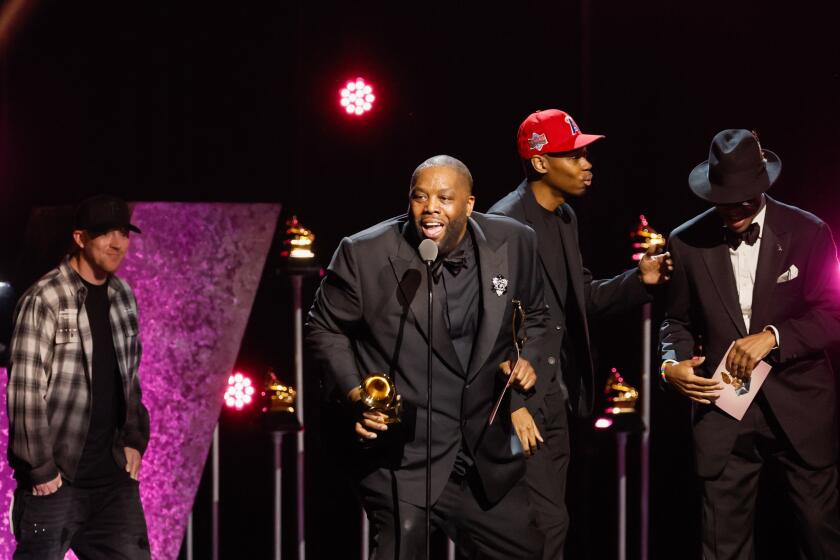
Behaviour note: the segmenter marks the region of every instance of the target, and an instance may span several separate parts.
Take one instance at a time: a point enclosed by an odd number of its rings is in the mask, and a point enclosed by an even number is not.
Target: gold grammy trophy
[[[295,388],[280,381],[277,374],[272,370],[268,370],[264,379],[263,389],[260,394],[261,400],[261,421],[265,429],[276,432],[294,432],[300,430],[300,424],[296,415],[296,410],[295,406],[297,395]]]
[[[633,260],[637,261],[641,259],[645,252],[651,247],[656,247],[655,253],[659,253],[664,250],[667,242],[663,234],[659,233],[649,225],[648,221],[644,215],[640,215],[640,221],[635,230],[630,234],[636,240],[633,244],[634,249],[641,249],[641,252],[635,252],[633,256]]]
[[[385,417],[384,424],[391,424],[400,422],[401,406],[401,399],[397,392],[395,385],[388,375],[381,373],[373,373],[365,377],[360,385],[361,395],[361,403],[370,411],[382,414]]]
[[[606,412],[613,415],[631,413],[636,412],[635,408],[639,395],[637,390],[624,380],[616,368],[612,368],[610,377],[608,379],[605,388],[606,399],[608,404]]]

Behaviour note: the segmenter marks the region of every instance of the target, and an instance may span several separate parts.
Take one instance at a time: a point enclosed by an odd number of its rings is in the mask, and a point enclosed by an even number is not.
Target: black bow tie
[[[466,268],[468,264],[467,257],[464,250],[460,250],[448,255],[436,264],[434,271],[435,279],[439,279],[440,276],[444,267],[454,276],[458,275],[460,271]]]
[[[760,227],[758,223],[753,222],[746,230],[740,233],[732,231],[728,228],[724,228],[724,236],[726,242],[732,250],[737,250],[741,243],[745,242],[752,247],[758,239],[760,234]]]

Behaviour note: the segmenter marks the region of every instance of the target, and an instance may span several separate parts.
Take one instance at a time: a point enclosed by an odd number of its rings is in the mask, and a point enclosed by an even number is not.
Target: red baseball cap
[[[604,137],[600,135],[583,134],[571,116],[566,112],[555,109],[549,109],[535,112],[528,116],[519,127],[517,135],[517,147],[519,155],[522,159],[529,159],[533,156],[548,153],[566,152],[576,150]]]

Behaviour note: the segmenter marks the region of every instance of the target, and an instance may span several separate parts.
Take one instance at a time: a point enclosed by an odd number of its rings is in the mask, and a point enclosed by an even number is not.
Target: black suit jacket
[[[810,466],[823,467],[833,463],[836,457],[835,380],[826,352],[829,345],[840,343],[840,275],[834,242],[829,227],[814,215],[766,197],[766,211],[757,267],[749,332],[742,318],[728,248],[723,239],[723,222],[713,208],[675,229],[668,242],[676,270],[669,285],[667,310],[660,334],[663,359],[685,360],[693,356],[700,345],[706,359],[700,370],[700,375],[711,376],[733,340],[759,332],[768,325],[776,326],[780,334],[780,347],[767,357],[773,368],[761,390],[794,448]],[[739,422],[712,405],[694,405],[693,426],[698,473],[704,477],[714,477],[722,470],[735,442]],[[778,282],[779,277],[793,266],[798,270],[798,276],[790,281]]]
[[[566,346],[572,351],[562,375],[569,392],[570,407],[575,414],[582,416],[592,413],[594,397],[593,389],[594,375],[588,324],[589,318],[626,310],[651,300],[650,296],[640,280],[636,269],[629,270],[611,279],[595,280],[590,272],[583,264],[579,246],[579,237],[576,214],[567,203],[561,207],[572,219],[567,223],[560,221],[561,237],[568,267],[568,276],[571,280],[568,297],[574,297],[573,305],[568,300],[564,309],[558,289],[566,280],[567,270],[556,267],[557,259],[551,257],[559,250],[551,245],[545,236],[537,235],[540,270],[544,278],[549,325],[544,341],[544,360],[539,361],[537,393],[526,405],[534,416],[543,404],[545,395],[550,392],[560,369],[560,352],[564,335],[569,338]],[[524,180],[517,188],[491,207],[489,213],[505,215],[536,228],[541,221],[533,194]]]
[[[405,405],[403,420],[389,436],[376,441],[380,449],[367,455],[367,468],[360,480],[363,488],[395,482],[400,499],[420,506],[425,503],[426,394],[428,293],[425,267],[406,234],[407,216],[403,215],[342,240],[317,294],[309,316],[307,338],[308,348],[322,366],[325,384],[343,398],[369,372],[389,372]],[[538,270],[534,231],[507,218],[477,214],[472,214],[468,224],[474,236],[479,268],[481,311],[471,361],[467,371],[463,370],[447,332],[439,303],[436,299],[433,334],[432,499],[438,497],[448,479],[462,441],[474,461],[488,501],[497,502],[525,472],[521,453],[512,453],[509,402],[490,428],[487,420],[504,380],[497,366],[511,357],[513,345],[511,326],[514,296],[523,302],[527,315],[524,357],[534,364],[545,326],[542,280]],[[494,277],[507,280],[506,292],[498,296],[492,287]],[[526,398],[515,392],[514,399]]]

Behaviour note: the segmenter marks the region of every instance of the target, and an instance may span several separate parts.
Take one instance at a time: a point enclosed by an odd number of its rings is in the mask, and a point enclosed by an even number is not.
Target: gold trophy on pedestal
[[[614,415],[636,412],[635,408],[639,395],[638,390],[625,381],[616,368],[612,368],[610,376],[607,381],[605,389],[605,393],[607,402],[607,412]]]
[[[269,430],[282,433],[300,430],[300,425],[296,415],[295,405],[297,392],[292,386],[282,383],[274,371],[270,369],[265,376],[263,389],[261,393],[261,413],[263,427]]]
[[[640,220],[638,225],[631,235],[636,241],[633,244],[633,248],[637,250],[642,249],[633,254],[633,260],[636,261],[640,260],[647,250],[652,246],[657,249],[653,253],[658,253],[665,249],[667,241],[664,236],[650,226],[647,219],[644,215],[639,215]]]
[[[365,377],[360,385],[361,395],[361,403],[370,411],[382,414],[385,417],[384,424],[391,424],[400,422],[401,407],[401,399],[396,390],[396,386],[388,375],[381,373],[373,373]]]
[[[636,405],[640,395],[638,390],[627,382],[616,368],[612,368],[604,389],[606,400],[606,406],[602,415],[595,420],[595,428],[601,430],[609,430],[619,433],[637,433],[642,431],[643,427]]]

